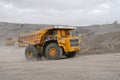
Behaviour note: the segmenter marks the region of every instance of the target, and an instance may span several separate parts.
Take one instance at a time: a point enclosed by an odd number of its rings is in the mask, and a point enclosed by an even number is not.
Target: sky
[[[41,24],[54,24],[71,25],[85,25],[102,24],[106,24],[112,23],[117,20],[119,23],[120,19],[120,0],[0,0],[0,22],[7,22],[24,23]]]

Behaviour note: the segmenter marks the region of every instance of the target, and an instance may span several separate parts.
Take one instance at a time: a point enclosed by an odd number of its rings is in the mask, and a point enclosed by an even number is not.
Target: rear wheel
[[[76,52],[72,52],[70,53],[66,53],[65,56],[69,58],[71,58],[75,56],[76,54]]]
[[[38,53],[39,53],[37,49],[32,45],[28,46],[25,50],[25,56],[28,61],[37,60],[38,58]]]
[[[46,59],[51,60],[56,60],[60,58],[62,54],[62,49],[55,43],[51,43],[49,44],[48,44],[45,50],[45,55]]]

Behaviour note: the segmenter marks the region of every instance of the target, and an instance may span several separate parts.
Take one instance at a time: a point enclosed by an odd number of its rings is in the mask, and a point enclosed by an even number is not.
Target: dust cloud
[[[26,48],[21,48],[14,46],[10,46],[0,45],[0,55],[1,59],[0,57],[0,62],[19,62],[26,61],[25,58],[24,53],[24,49]]]

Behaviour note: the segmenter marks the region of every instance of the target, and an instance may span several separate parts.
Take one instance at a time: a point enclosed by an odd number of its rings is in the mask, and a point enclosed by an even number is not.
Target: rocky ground
[[[62,80],[60,79],[65,80],[120,80],[120,53],[105,54],[93,55],[86,55],[86,56],[81,55],[74,57],[76,58],[72,58],[66,59],[66,58],[58,60],[51,60],[53,61],[48,60],[44,60],[29,62],[27,62],[24,56],[24,48],[10,47],[0,47],[1,50],[0,55],[0,80]]]
[[[82,48],[80,52],[82,54],[96,54],[111,53],[120,52],[120,31],[115,31],[117,32],[112,32],[108,33],[100,34],[89,36],[82,38],[81,48],[82,46]]]

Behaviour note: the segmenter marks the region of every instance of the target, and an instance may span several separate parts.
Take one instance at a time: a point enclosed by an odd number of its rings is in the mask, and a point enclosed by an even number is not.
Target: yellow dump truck
[[[28,34],[23,35],[19,36],[18,42],[19,44],[19,46],[27,46],[25,50],[25,55],[27,60],[37,60],[37,59],[42,57],[43,55],[46,59],[50,60],[54,60],[58,59],[63,55],[65,55],[67,57],[74,57],[76,54],[80,49],[80,42],[81,42],[79,38],[77,36],[73,35],[72,36],[72,31],[75,29],[71,27],[68,28],[64,27],[60,27],[56,26],[58,27],[44,29]]]

